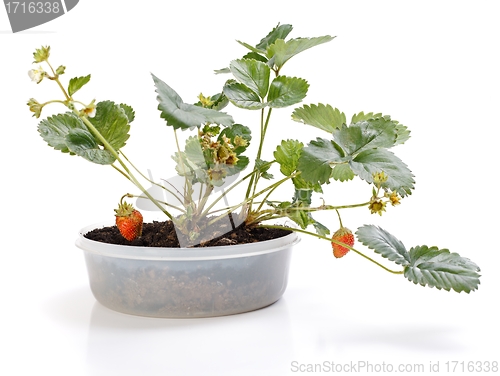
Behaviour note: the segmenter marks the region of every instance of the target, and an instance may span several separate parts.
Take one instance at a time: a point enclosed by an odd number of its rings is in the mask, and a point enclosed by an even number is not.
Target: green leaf
[[[254,110],[263,108],[266,105],[261,102],[259,95],[243,84],[234,82],[235,81],[230,81],[225,84],[223,89],[224,93],[227,97],[235,106],[246,109]]]
[[[479,267],[469,259],[461,257],[456,253],[451,253],[446,249],[439,249],[436,247],[418,246],[411,249],[409,253],[410,259],[410,264],[405,267],[404,276],[414,283],[424,286],[434,287],[448,291],[452,289],[457,292],[464,292],[468,293],[477,289],[480,283],[479,278]]]
[[[292,220],[297,224],[303,229],[306,229],[310,225],[316,222],[311,216],[309,212],[302,210],[296,210],[303,205],[299,202],[288,207],[283,209],[279,214],[284,215]],[[287,204],[291,204],[288,201]]]
[[[316,221],[313,224],[317,234],[321,236],[327,236],[330,234],[330,230],[327,227],[320,223]]]
[[[410,130],[405,126],[396,121],[393,122],[396,124],[396,133],[397,135],[395,145],[403,144],[405,142],[410,138]]]
[[[257,49],[265,51],[269,45],[273,44],[278,39],[285,39],[293,29],[292,25],[287,24],[281,25],[278,24],[266,37],[264,37],[256,47]]]
[[[209,97],[210,101],[212,101],[212,104],[208,106],[209,105],[204,105],[199,101],[193,104],[195,105],[195,106],[207,108],[219,111],[226,107],[229,102],[229,101],[226,96],[222,93],[218,93]]]
[[[227,67],[223,68],[214,70],[215,74],[226,74],[231,73],[230,69]]]
[[[239,60],[233,60],[230,64],[230,69],[235,78],[243,84],[259,95],[259,97],[263,99],[267,94],[269,87],[270,73],[270,69],[268,65],[260,61],[249,59],[243,59]]]
[[[122,109],[123,109],[128,119],[128,123],[132,123],[135,118],[135,112],[132,107],[131,107],[123,103],[118,106]]]
[[[271,166],[271,163],[268,162],[261,159],[256,159],[255,164],[255,169],[259,171],[262,178],[269,180],[274,178],[275,177],[271,174],[267,172]]]
[[[274,64],[278,70],[292,57],[308,49],[330,41],[334,38],[328,35],[326,36],[311,38],[302,38],[292,39],[286,42],[282,39],[276,39],[275,42],[267,47],[266,54],[267,58],[271,59],[272,57]]]
[[[414,176],[405,164],[396,156],[391,152],[385,149],[371,149],[363,152],[358,155],[350,162],[350,166],[355,174],[369,183],[373,183],[373,174],[382,171],[388,176],[387,180],[382,186],[398,193],[403,197],[411,194],[411,190],[414,189]]]
[[[395,145],[396,137],[396,126],[390,119],[382,117],[374,119],[364,120],[349,126],[344,125],[339,129],[332,130],[334,139],[349,155],[353,156],[365,150],[376,148],[388,148]]]
[[[89,131],[81,129],[71,129],[66,136],[66,142],[68,147],[71,152],[86,159],[91,162],[98,164],[105,165],[111,164],[115,161],[115,157],[107,150],[100,149],[98,144],[95,138]]]
[[[39,123],[38,130],[43,139],[51,146],[57,150],[61,150],[62,152],[80,156],[94,163],[101,164],[112,164],[115,160],[114,156],[106,150],[100,148],[96,139],[88,130],[80,118],[73,114],[69,113],[60,114],[47,118]]]
[[[382,256],[399,265],[405,266],[410,264],[410,256],[402,242],[382,228],[372,225],[365,225],[356,230],[356,235],[359,241],[366,246]]]
[[[197,136],[191,136],[186,139],[186,144],[185,148],[184,153],[187,159],[191,162],[190,166],[196,166],[199,168],[207,168],[207,162],[204,155],[201,147],[200,142]]]
[[[228,105],[229,101],[227,97],[222,93],[218,93],[210,97],[213,102],[213,106],[212,104],[211,109],[219,111],[226,107]]]
[[[238,155],[245,151],[249,145],[251,138],[251,130],[247,127],[243,125],[239,124],[233,124],[222,131],[218,137],[218,141],[222,141],[224,136],[231,140],[232,145],[235,146],[234,152]],[[238,143],[240,144],[238,147]]]
[[[249,52],[243,56],[243,59],[253,59],[267,64],[268,61],[269,60],[260,54],[255,52]],[[231,71],[227,72],[230,73],[230,72]]]
[[[228,176],[230,176],[238,173],[242,171],[248,166],[249,162],[249,161],[248,157],[239,155],[238,160],[236,164],[232,166],[228,165],[224,166],[228,168]]]
[[[71,97],[86,84],[90,81],[91,76],[90,74],[86,76],[72,78],[69,83],[68,88],[68,93],[70,97]]]
[[[285,176],[289,176],[293,174],[297,169],[298,161],[302,151],[304,145],[300,142],[296,140],[283,140],[280,145],[278,145],[276,150],[273,155],[276,160],[280,165],[280,170]]]
[[[317,183],[312,183],[308,181],[307,181],[300,175],[299,175],[291,179],[293,183],[295,188],[299,190],[309,190],[313,191],[317,193],[322,193],[323,191],[321,185]]]
[[[382,113],[378,113],[374,114],[373,112],[368,113],[360,112],[360,113],[353,115],[351,120],[351,124],[354,124],[363,121],[372,120],[370,119],[378,118],[383,116]]]
[[[384,172],[390,177],[383,186],[397,192],[403,197],[409,194],[414,187],[413,175],[406,165],[392,153],[386,150],[396,144],[398,123],[391,120],[389,116],[374,118],[369,114],[360,113],[352,118],[361,120],[349,126],[343,124],[340,129],[335,128],[332,132],[334,141],[328,141],[324,139],[319,139],[310,143],[304,150],[300,168],[302,175],[307,181],[317,181],[322,184],[328,182],[330,178],[340,181],[351,180],[355,174],[369,183],[373,182],[372,174],[378,172]],[[302,119],[316,112],[328,113],[326,105],[321,110],[319,105],[316,108],[310,107],[303,107],[296,116]],[[328,125],[322,122],[317,124],[319,128],[323,127],[328,131]]]
[[[124,146],[129,137],[128,133],[130,129],[129,118],[124,109],[120,106],[111,101],[105,101],[97,103],[96,107],[96,112],[95,117],[89,120],[107,141],[115,150],[118,150]]]
[[[194,175],[192,171],[197,167],[191,163],[187,158],[185,153],[184,152],[178,153],[180,152],[176,152],[171,157],[176,163],[175,169],[178,175],[180,176],[184,176],[190,179],[191,179],[195,176]]]
[[[303,107],[295,109],[292,115],[292,120],[306,124],[311,125],[315,127],[331,133],[336,129],[340,129],[346,122],[345,114],[329,105],[325,105],[321,104],[315,105],[313,104],[309,106],[305,104]]]
[[[301,175],[306,181],[323,184],[329,181],[334,164],[343,162],[345,155],[342,149],[333,141],[321,138],[312,141],[305,147],[304,147],[298,163],[298,170],[301,171]]]
[[[305,210],[301,210],[301,208],[307,208],[308,206],[305,201],[294,199],[294,203],[288,202],[290,201],[280,202],[277,206],[274,202],[267,201],[267,204],[276,209],[277,214],[288,217],[297,224],[303,229],[305,229],[310,225],[314,225],[316,232],[320,235],[325,236],[329,234],[330,230],[325,226],[318,222],[311,216],[309,212]]]
[[[47,142],[47,144],[57,150],[59,150],[64,153],[69,153],[70,151],[67,145],[66,137],[72,129],[79,129],[88,130],[81,120],[81,119],[72,113],[68,112],[67,113],[55,115],[41,121],[38,126],[38,131],[43,139]]]
[[[399,123],[398,121],[392,120],[395,126],[396,135],[396,139],[394,145],[402,144],[407,141],[410,137],[410,132],[407,127]],[[358,114],[353,115],[351,122],[352,124],[360,122],[374,119],[384,117],[382,118],[390,119],[390,116],[384,116],[380,113],[373,114],[373,112],[367,113],[361,112]]]
[[[355,175],[354,173],[348,164],[339,164],[334,166],[332,172],[331,176],[334,180],[344,182],[344,181],[348,181],[353,179]]]
[[[303,79],[294,77],[278,76],[272,82],[270,86],[267,101],[268,106],[275,108],[283,108],[298,103],[304,99],[307,94],[309,84]]]
[[[312,197],[313,191],[309,189],[299,189],[295,188],[295,190],[293,198],[293,203],[295,203],[300,202],[303,206],[308,207],[311,205],[312,201]]]
[[[155,85],[159,104],[158,108],[161,112],[161,117],[166,120],[168,126],[172,126],[176,129],[192,129],[206,123],[213,123],[225,126],[228,126],[234,123],[233,118],[228,114],[214,110],[184,103],[179,95],[170,87],[156,76],[152,75]]]
[[[251,51],[258,54],[265,54],[266,51],[252,46],[250,44],[237,40],[237,42]]]

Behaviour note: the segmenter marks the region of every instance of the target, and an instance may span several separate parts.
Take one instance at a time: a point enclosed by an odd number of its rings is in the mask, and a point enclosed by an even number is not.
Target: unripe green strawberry
[[[352,247],[354,244],[354,236],[348,228],[342,227],[333,234],[332,240],[346,244]],[[336,258],[340,258],[344,256],[344,255],[348,253],[349,249],[336,243],[332,242],[333,253]]]
[[[130,204],[120,202],[118,209],[115,209],[116,215],[116,225],[120,232],[123,237],[128,240],[131,241],[141,236],[142,232],[143,222],[143,217],[141,213],[137,210]]]

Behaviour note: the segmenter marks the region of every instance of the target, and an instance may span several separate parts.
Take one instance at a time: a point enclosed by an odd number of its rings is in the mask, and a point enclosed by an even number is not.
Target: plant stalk
[[[150,199],[169,219],[173,220],[173,216],[166,210],[161,205],[154,197],[152,197],[131,172],[124,162],[121,159],[117,152],[108,142],[95,127],[86,117],[81,116],[77,110],[73,108],[73,112],[80,117],[80,118],[94,135],[95,135],[104,146],[115,158],[120,164],[123,168],[128,176],[130,181],[140,189],[142,193]]]
[[[282,229],[290,231],[294,231],[317,237],[317,238],[329,241],[330,243],[332,242],[347,248],[375,264],[385,270],[393,274],[403,274],[405,271],[394,271],[384,266],[361,252],[346,244],[318,234],[303,230],[294,228],[289,228],[284,226],[276,225],[268,225],[264,224],[257,227],[269,228]]]

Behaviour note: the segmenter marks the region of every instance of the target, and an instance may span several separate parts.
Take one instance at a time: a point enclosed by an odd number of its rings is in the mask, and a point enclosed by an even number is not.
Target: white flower
[[[95,100],[91,100],[93,101],[82,110],[83,114],[91,118],[95,117],[96,113],[96,109]]]
[[[33,69],[28,72],[28,74],[32,81],[37,83],[37,84],[41,82],[46,73],[42,68],[42,67],[37,68],[39,69]]]
[[[91,109],[90,112],[87,112],[87,116],[91,118],[95,117],[96,113],[96,109],[95,107]]]

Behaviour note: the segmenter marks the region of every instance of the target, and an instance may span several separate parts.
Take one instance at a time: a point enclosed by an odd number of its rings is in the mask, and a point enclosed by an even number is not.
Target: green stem
[[[280,185],[286,181],[293,178],[298,174],[294,173],[293,175],[287,176],[283,178],[277,182],[273,184],[258,192],[253,194],[250,198],[248,199],[253,201],[253,199],[268,191],[273,190]]]
[[[385,270],[393,274],[403,274],[405,271],[394,271],[384,266],[361,252],[346,244],[318,234],[303,230],[294,228],[289,228],[284,226],[274,225],[259,225],[259,227],[270,228],[282,229],[290,231],[293,231],[310,235],[317,237],[317,238],[329,241],[330,243],[332,242],[347,248],[358,254],[368,260]]]
[[[190,202],[187,202],[187,199],[191,199],[190,193],[188,196],[188,191],[189,193],[192,191],[190,183],[187,177],[186,171],[183,159],[182,153],[180,149],[177,133],[175,128],[174,127],[174,132],[176,145],[179,156],[179,160],[181,165],[182,172],[185,178],[184,191],[183,198],[184,196],[184,205],[186,206],[190,204]]]
[[[212,185],[207,185],[205,192],[205,193],[203,196],[203,197],[199,203],[198,208],[198,213],[203,210],[208,200],[208,199],[214,188]],[[203,217],[205,211],[203,211],[200,216],[201,217]]]
[[[50,68],[54,76],[54,79],[64,94],[67,101],[70,101],[71,98],[70,97],[63,86],[62,85],[55,71],[47,59],[46,62]]]
[[[110,166],[112,167],[120,173],[126,178],[129,180],[130,180],[130,177],[122,170],[113,164]]]
[[[286,177],[274,184],[253,195],[247,199],[240,203],[236,205],[229,208],[224,208],[229,211],[228,212],[228,213],[233,211],[236,209],[245,205],[252,200],[262,194],[272,189],[276,185],[282,184],[285,181],[289,179],[294,176],[289,176],[291,177]],[[206,216],[206,212],[212,208],[214,204],[212,204],[208,209],[207,207],[207,211],[202,214]],[[251,175],[247,175],[245,178],[249,177]],[[249,223],[255,223],[255,221],[253,221]],[[244,180],[243,178],[240,182]],[[228,193],[229,190],[225,192]]]
[[[218,202],[232,190],[235,188],[244,181],[250,177],[251,177],[255,176],[253,175],[259,172],[259,170],[254,170],[248,174],[238,181],[232,185],[226,190],[217,198],[210,205],[202,214],[202,216],[206,216],[209,212],[217,203]],[[246,197],[242,204],[237,207],[244,205],[247,201],[249,197]],[[274,160],[273,162],[269,162],[265,165],[270,164],[274,163]]]
[[[265,136],[269,122],[272,108],[270,108],[267,116],[265,124],[264,121],[264,114],[265,112],[263,108],[261,111],[261,132],[259,146],[257,155],[257,159],[260,159],[261,157]]]
[[[134,176],[120,157],[117,152],[102,135],[88,119],[87,117],[81,116],[79,111],[77,111],[71,103],[72,99],[66,91],[59,80],[58,76],[52,67],[48,60],[45,60],[54,74],[54,78],[66,98],[66,106],[72,110],[83,122],[94,136],[101,142],[105,149],[112,154],[122,167],[124,171],[120,170],[115,166],[111,165],[135,185],[171,220],[173,219],[172,215],[166,210],[152,197]]]
[[[252,222],[247,223],[248,226],[254,225],[260,225],[260,223],[265,221],[270,220],[278,219],[286,217],[287,216],[277,215],[275,214],[277,213],[266,213],[266,211],[262,212],[259,212],[260,216],[256,217]]]
[[[262,190],[256,193],[250,197],[249,196],[248,201],[253,202],[253,199],[268,191],[272,191],[273,190],[278,186],[297,175],[297,173],[286,177]],[[260,222],[262,217],[258,216],[257,217],[253,219],[249,222],[247,222],[247,225],[259,223]],[[250,208],[250,213],[255,213],[259,214],[264,213],[274,213],[274,209],[273,211],[266,210],[261,212],[257,211],[252,211]],[[241,205],[245,204],[245,202],[244,201]]]
[[[153,185],[158,186],[158,187],[163,189],[174,196],[182,205],[183,202],[176,194],[164,186],[160,184],[153,181],[143,174],[126,156],[123,152],[124,151],[120,151],[120,153],[125,159],[134,169],[136,171],[140,174],[142,178],[143,178]],[[172,206],[176,208],[178,207],[174,206]],[[168,205],[171,206],[173,205]]]
[[[44,106],[48,104],[55,103],[60,103],[66,106],[67,106],[67,102],[66,101],[58,100],[51,100],[49,101],[48,101],[42,104],[42,106]]]
[[[264,123],[264,117],[265,111],[263,108],[261,111],[261,121],[260,119],[261,127],[261,132],[259,145],[257,154],[256,161],[261,159],[261,156],[265,137],[269,123],[272,110],[272,108],[270,108],[267,115],[266,121]],[[246,194],[245,199],[248,199],[251,193],[252,189],[255,194],[257,183],[260,175],[256,175],[251,178]],[[252,205],[252,201],[250,201],[250,210]]]
[[[339,211],[340,210],[335,209],[336,213],[337,213],[340,224],[340,228],[343,228],[343,226],[341,218]]]
[[[371,203],[369,202],[365,202],[367,203],[356,204],[337,206],[328,205],[324,205],[317,207],[289,207],[285,209],[288,211],[296,211],[313,212],[327,210],[338,210],[342,209],[355,208],[369,205]]]
[[[336,206],[328,205],[323,205],[316,208],[307,207],[303,208],[287,208],[290,210],[294,210],[311,211],[311,212],[315,211],[330,210],[335,210],[337,211],[341,209],[347,209],[361,207],[366,206],[370,204],[370,202],[365,202],[365,203]]]
[[[117,152],[101,134],[89,120],[85,116],[80,116],[79,112],[75,109],[73,109],[73,112],[80,117],[80,118],[94,135],[94,136],[98,138],[105,148],[107,150],[111,153],[120,164],[125,171],[128,176],[129,180],[140,189],[142,193],[146,195],[168,218],[172,220],[173,216],[166,210],[162,206],[155,198],[151,196],[149,192],[145,189],[135,177],[120,157]]]
[[[156,200],[163,205],[170,207],[179,211],[185,214],[186,212],[184,209],[180,208],[163,201],[160,200]],[[147,199],[147,197],[146,196],[138,195],[128,194],[128,197],[134,197],[138,198]]]
[[[266,196],[264,197],[262,201],[259,205],[256,211],[256,212],[260,212],[262,208],[262,207],[266,202],[269,196],[271,195],[274,190],[278,188],[278,185],[276,186],[268,192]]]

